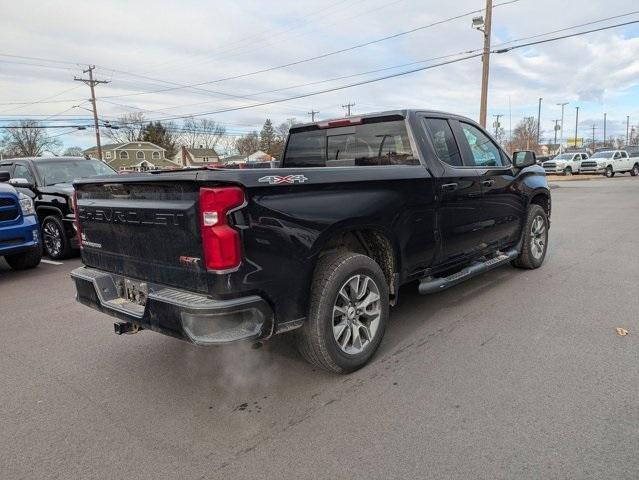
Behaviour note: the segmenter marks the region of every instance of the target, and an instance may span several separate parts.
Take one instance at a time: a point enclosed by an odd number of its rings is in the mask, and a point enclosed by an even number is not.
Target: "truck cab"
[[[616,173],[631,173],[632,176],[637,176],[639,173],[639,158],[633,158],[624,150],[604,150],[596,153],[587,161],[582,162],[582,173],[591,173],[602,174],[611,179]]]
[[[0,183],[0,255],[4,258],[11,268],[18,270],[36,267],[40,262],[41,255],[40,246],[39,227],[32,200],[6,183]],[[0,182],[10,179],[7,173],[0,172]]]
[[[543,167],[547,174],[556,174],[571,175],[580,172],[581,164],[582,161],[588,159],[588,154],[581,152],[569,152],[558,155],[552,159],[543,163]]]

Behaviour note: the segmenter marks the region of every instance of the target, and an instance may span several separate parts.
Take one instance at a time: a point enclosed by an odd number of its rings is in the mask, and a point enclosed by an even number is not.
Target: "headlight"
[[[21,193],[20,193],[19,197],[19,201],[20,205],[23,215],[34,215],[35,213],[34,205],[32,199],[25,195]]]

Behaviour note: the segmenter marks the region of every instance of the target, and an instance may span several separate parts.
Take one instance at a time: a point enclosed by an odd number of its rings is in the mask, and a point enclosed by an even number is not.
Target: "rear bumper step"
[[[475,262],[455,273],[447,277],[428,277],[421,280],[418,287],[419,294],[429,294],[441,291],[451,287],[480,274],[493,269],[510,262],[516,258],[519,254],[518,249],[512,249],[505,252],[500,252],[494,257],[483,262]]]
[[[126,279],[122,276],[87,267],[81,267],[71,271],[71,276],[75,283],[77,292],[77,300],[81,303],[122,320],[113,325],[116,334],[133,333],[141,329],[147,329],[182,339],[198,345],[212,345],[259,339],[270,336],[273,326],[273,313],[268,303],[259,296],[250,296],[224,300],[216,300],[203,295],[183,291],[152,283],[144,284],[148,291],[144,302],[134,302],[120,296],[118,288]]]

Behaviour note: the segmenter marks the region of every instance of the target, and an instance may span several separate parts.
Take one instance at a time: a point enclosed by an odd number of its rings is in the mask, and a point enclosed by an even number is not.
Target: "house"
[[[275,159],[275,158],[265,152],[259,150],[246,157],[246,161],[249,162],[269,162]]]
[[[165,169],[175,169],[181,167],[165,157],[165,149],[150,142],[140,141],[128,142],[102,145],[102,151],[103,159],[106,163],[117,171],[141,171]],[[97,147],[93,147],[84,151],[84,154],[98,159],[98,151]]]
[[[189,148],[182,146],[176,155],[173,161],[182,167],[200,167],[212,164],[220,163],[220,158],[214,149],[201,146],[198,148]]]

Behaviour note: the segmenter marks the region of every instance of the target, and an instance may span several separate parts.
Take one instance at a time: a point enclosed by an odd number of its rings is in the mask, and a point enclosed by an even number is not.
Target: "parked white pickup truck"
[[[633,176],[639,175],[639,159],[635,158],[631,158],[625,150],[609,150],[596,153],[586,161],[582,161],[581,166],[581,173],[594,173],[603,174],[609,178],[613,177],[616,173],[629,173]]]
[[[580,172],[581,162],[589,157],[587,153],[573,152],[569,152],[558,155],[552,159],[543,163],[543,167],[547,174],[561,174],[570,175]]]

